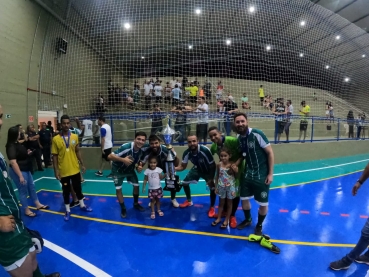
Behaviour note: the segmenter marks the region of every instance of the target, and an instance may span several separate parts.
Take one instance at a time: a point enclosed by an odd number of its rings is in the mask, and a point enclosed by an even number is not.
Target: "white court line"
[[[45,239],[44,240],[44,246],[48,248],[58,254],[72,262],[83,269],[91,274],[96,277],[113,277],[95,266],[83,259],[79,257],[67,250]]]
[[[282,175],[295,174],[305,172],[316,171],[325,169],[338,167],[347,165],[359,163],[367,161],[369,161],[369,159],[364,159],[366,160],[363,160],[352,162],[341,164],[335,165],[324,167],[310,169],[304,170],[296,171],[281,173],[274,174],[273,176],[278,176]]]
[[[102,183],[100,182],[112,183],[113,181],[113,179],[109,180],[91,179],[85,179],[85,181],[91,182],[95,182]],[[38,179],[38,180],[41,179],[52,179],[56,180],[56,178],[54,177],[43,177]],[[200,180],[197,182],[205,182],[205,180]],[[143,181],[139,181],[139,183],[143,183]],[[161,181],[161,183],[165,183],[165,181]],[[34,182],[36,182],[35,180]]]
[[[14,191],[18,191],[18,189],[14,189]]]

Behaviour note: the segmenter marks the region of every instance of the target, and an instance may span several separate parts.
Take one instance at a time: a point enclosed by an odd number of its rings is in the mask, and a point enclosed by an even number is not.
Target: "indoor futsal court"
[[[369,256],[345,256],[357,245],[366,245],[365,232],[361,232],[369,218],[369,184],[361,174],[369,162],[369,73],[369,0],[0,0],[0,203],[0,277],[29,274],[21,277],[239,277],[369,277]],[[166,190],[156,213],[148,205],[177,174],[181,187],[176,199]],[[44,240],[43,252],[36,255],[39,267],[34,269],[31,235],[24,227],[39,231]],[[220,221],[214,217],[222,203],[220,198],[237,208],[236,214]],[[33,177],[39,203],[30,179],[22,178],[23,173]],[[356,196],[352,196],[352,187],[362,185]],[[146,178],[151,178],[143,194],[142,189]],[[247,199],[252,196],[250,225],[250,215]],[[80,185],[79,172],[87,170]],[[77,196],[68,200],[72,187]],[[22,205],[27,200],[31,210]],[[125,202],[119,197],[122,188]]]
[[[112,181],[98,179],[89,172],[85,174],[86,181],[83,185],[87,203],[95,210],[88,214],[82,213],[76,208],[72,209],[72,216],[69,222],[63,222],[62,196],[59,183],[55,180],[51,171],[47,171],[46,177],[35,178],[40,202],[50,205],[50,210],[37,212],[37,217],[33,219],[25,218],[25,223],[31,228],[39,230],[43,234],[46,241],[44,251],[37,256],[45,271],[59,270],[63,276],[238,276],[242,271],[248,276],[365,276],[368,268],[365,264],[353,264],[348,271],[335,272],[328,269],[329,262],[344,255],[356,244],[361,228],[369,214],[367,198],[368,188],[364,186],[360,194],[353,198],[350,192],[362,169],[369,161],[367,154],[349,157],[323,160],[311,162],[277,165],[275,169],[275,180],[272,186],[270,211],[266,220],[264,231],[281,250],[279,255],[273,253],[256,243],[248,242],[246,238],[252,232],[253,228],[223,230],[211,226],[212,219],[207,217],[208,203],[208,193],[203,182],[193,186],[194,206],[184,209],[171,207],[169,198],[164,198],[162,206],[164,217],[151,220],[149,209],[142,213],[129,207],[127,219],[120,218]],[[128,196],[131,192],[131,185],[124,185],[124,191]],[[239,221],[243,219],[242,211],[237,211],[236,216]],[[146,208],[149,200],[144,196],[141,200]],[[132,198],[127,198],[127,208],[132,202]],[[3,271],[0,276],[6,276]]]

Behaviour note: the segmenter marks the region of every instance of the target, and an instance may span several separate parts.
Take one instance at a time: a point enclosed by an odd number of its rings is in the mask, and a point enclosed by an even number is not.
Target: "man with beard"
[[[153,156],[156,157],[158,162],[157,167],[158,167],[162,169],[165,174],[166,172],[166,168],[165,163],[167,158],[168,152],[168,150],[165,145],[160,144],[160,140],[158,136],[154,135],[150,135],[149,138],[149,145],[145,145],[143,148],[144,153],[143,151],[142,159],[139,164],[137,168],[137,172],[141,172],[144,166],[148,160],[149,156]],[[176,199],[176,191],[171,191],[171,201],[174,207],[179,207],[179,205]],[[179,160],[173,148],[172,150],[172,154],[173,152],[175,158],[174,162],[174,166],[178,166],[179,162]]]
[[[260,130],[248,127],[247,115],[244,113],[239,113],[234,115],[234,125],[238,134],[239,148],[242,155],[246,160],[247,166],[245,177],[240,184],[240,195],[242,202],[242,207],[246,219],[236,227],[238,229],[242,229],[250,225],[252,221],[250,199],[255,197],[255,201],[259,204],[258,219],[255,230],[255,235],[262,235],[262,224],[267,214],[268,208],[269,187],[273,180],[274,155],[270,144],[264,133]]]
[[[135,133],[135,138],[133,142],[126,143],[112,153],[108,155],[108,160],[112,161],[112,173],[116,190],[117,198],[121,208],[121,217],[125,218],[127,215],[126,209],[122,192],[122,185],[125,178],[126,178],[127,182],[133,185],[134,188],[133,191],[134,202],[133,207],[142,212],[146,210],[138,203],[139,193],[139,183],[137,175],[135,169],[139,162],[141,158],[142,153],[142,147],[144,146],[146,139],[146,133],[140,131]]]
[[[194,205],[191,199],[191,192],[189,184],[198,183],[199,179],[202,178],[206,181],[207,184],[210,188],[210,208],[208,212],[208,216],[212,217],[214,210],[211,208],[214,208],[216,197],[215,191],[214,180],[216,166],[212,155],[209,149],[203,145],[199,145],[199,141],[196,135],[191,135],[187,137],[188,147],[189,148],[184,151],[181,165],[175,168],[176,171],[181,171],[185,170],[189,161],[191,161],[194,165],[191,169],[187,174],[182,183],[186,196],[187,200],[183,203],[179,205],[182,209],[183,208]]]
[[[210,138],[213,143],[211,146],[210,150],[213,155],[217,154],[219,158],[220,151],[224,146],[231,151],[231,155],[230,160],[233,163],[231,167],[236,173],[237,171],[236,178],[236,182],[235,184],[237,196],[233,200],[232,210],[230,218],[230,228],[237,228],[237,221],[235,215],[240,201],[239,192],[239,186],[241,177],[243,177],[242,174],[244,174],[245,166],[242,156],[239,150],[239,146],[238,139],[234,137],[230,136],[222,136],[221,132],[219,131],[217,127],[213,126],[208,129],[208,134]],[[223,209],[226,211],[226,204]],[[215,217],[215,210],[212,216]]]

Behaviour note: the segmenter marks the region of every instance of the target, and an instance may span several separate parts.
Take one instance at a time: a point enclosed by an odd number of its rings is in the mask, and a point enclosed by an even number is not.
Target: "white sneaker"
[[[171,200],[172,203],[175,208],[178,208],[179,206],[179,204],[176,199]]]

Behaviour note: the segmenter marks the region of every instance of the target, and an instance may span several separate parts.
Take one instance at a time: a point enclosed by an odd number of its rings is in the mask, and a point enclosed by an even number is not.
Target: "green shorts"
[[[0,264],[8,271],[15,269],[19,266],[13,265],[15,264],[27,256],[30,251],[31,253],[33,248],[33,243],[29,234],[25,229],[20,234],[8,240],[3,240],[0,233]]]
[[[247,200],[253,198],[254,198],[257,203],[261,206],[268,206],[269,190],[270,186],[265,184],[265,181],[266,177],[261,179],[254,179],[254,180],[246,177],[245,180],[240,183],[240,196],[241,200]]]
[[[127,172],[118,172],[113,166],[112,171],[112,173],[115,186],[115,187],[117,190],[122,188],[122,185],[125,178],[126,178],[127,182],[133,185],[134,186],[139,186],[139,183],[137,175],[135,171]]]
[[[197,167],[193,167],[187,174],[183,181],[182,180],[182,184],[186,185],[189,184],[197,184],[200,178],[204,179],[207,183],[212,180],[214,180],[215,173],[215,169],[205,173],[198,170]]]

